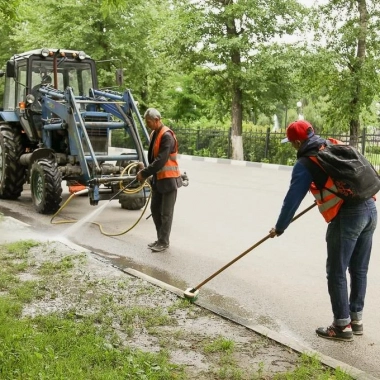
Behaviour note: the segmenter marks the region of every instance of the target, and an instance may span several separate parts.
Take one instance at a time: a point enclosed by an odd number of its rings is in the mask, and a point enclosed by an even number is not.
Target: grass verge
[[[114,268],[85,254],[71,250],[60,243],[42,243],[29,240],[0,245],[0,379],[87,379],[153,379],[224,379],[235,380],[272,379],[328,379],[347,380],[351,378],[340,370],[332,370],[322,366],[318,359],[295,353],[242,327],[224,320],[209,312],[139,279],[127,276]],[[283,364],[273,363],[276,359]]]

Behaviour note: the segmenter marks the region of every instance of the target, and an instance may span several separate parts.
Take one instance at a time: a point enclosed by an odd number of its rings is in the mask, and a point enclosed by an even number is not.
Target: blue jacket
[[[275,228],[278,234],[282,234],[289,225],[299,206],[309,190],[310,186],[313,181],[313,179],[309,171],[299,158],[303,156],[308,152],[318,150],[321,145],[326,143],[326,140],[318,136],[314,135],[303,143],[297,153],[297,160],[293,168],[291,178],[290,186],[284,200]]]

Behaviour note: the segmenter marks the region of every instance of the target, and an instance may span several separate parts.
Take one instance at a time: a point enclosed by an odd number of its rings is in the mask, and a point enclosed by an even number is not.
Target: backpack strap
[[[313,178],[313,182],[320,191],[324,188],[327,181],[329,177],[327,173],[323,169],[323,168],[310,158],[308,157],[312,156],[314,157],[318,155],[318,151],[316,148],[315,150],[309,151],[298,159],[308,170]],[[324,146],[335,144],[334,141],[327,139],[324,145],[319,148],[323,150]]]
[[[322,190],[324,189],[333,194],[343,199],[339,193],[325,187],[327,181],[329,177],[329,176],[320,165],[308,157],[302,157],[299,159],[309,171],[313,179],[313,181],[317,188],[320,192],[320,195],[323,202],[323,194]]]
[[[321,190],[324,188],[326,183],[328,179],[328,174],[315,162],[307,156],[302,156],[304,157],[299,158],[299,160],[307,169],[311,175],[313,179],[313,181],[318,189]]]

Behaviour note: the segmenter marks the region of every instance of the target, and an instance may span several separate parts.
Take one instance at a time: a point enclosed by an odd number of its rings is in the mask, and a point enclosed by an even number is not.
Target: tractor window
[[[77,64],[76,66],[69,69],[69,76],[68,74],[69,81],[68,86],[72,87],[75,95],[80,96],[84,96],[89,94],[89,89],[93,87],[92,82],[91,67],[87,64]]]
[[[38,89],[42,84],[46,84],[45,85],[50,83],[53,84],[53,80],[52,73],[40,74],[33,72],[32,75],[32,86],[31,91],[33,94],[33,89]]]
[[[62,61],[58,64],[57,71],[57,89],[62,91],[69,87],[73,88],[74,95],[78,96],[89,95],[89,89],[93,87],[92,78],[91,65],[87,63],[67,61]],[[40,85],[45,75],[50,76],[53,80],[51,85],[55,85],[54,81],[53,62],[49,61],[42,62],[40,61],[33,61],[31,85],[32,87]]]
[[[47,84],[51,83],[53,86],[53,77],[54,79],[52,62],[46,61],[48,62],[43,62],[34,60],[32,64],[31,79],[31,87],[28,91],[32,93],[36,91],[43,84]],[[58,88],[62,89],[64,87],[60,85],[61,80],[58,72]]]
[[[17,79],[16,88],[16,100],[15,104],[16,108],[18,107],[18,103],[22,101],[25,101],[26,91],[26,77],[27,79],[26,70],[26,66],[19,66],[17,70],[17,76],[16,81]]]
[[[16,82],[13,78],[9,78],[7,77],[6,79],[4,92],[3,105],[4,110],[8,111],[12,111],[15,110],[16,106],[16,101],[15,103],[16,95]]]

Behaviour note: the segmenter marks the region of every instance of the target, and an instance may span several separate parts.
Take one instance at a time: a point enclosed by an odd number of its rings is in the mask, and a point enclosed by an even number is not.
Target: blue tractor
[[[54,49],[38,49],[15,55],[7,61],[5,71],[0,71],[0,76],[5,78],[3,100],[3,105],[0,111],[0,199],[16,199],[20,197],[25,184],[29,184],[33,204],[37,212],[44,214],[53,214],[59,209],[62,199],[62,184],[64,180],[69,188],[87,188],[91,205],[96,205],[99,200],[118,198],[122,208],[134,210],[142,208],[148,198],[144,188],[136,192],[119,191],[127,186],[136,187],[140,186],[134,178],[138,169],[147,164],[143,143],[148,143],[149,136],[130,91],[118,92],[98,89],[95,61],[81,51]],[[110,153],[110,142],[113,133],[121,133],[129,148],[117,153]],[[118,70],[118,74],[122,76],[122,70]]]

